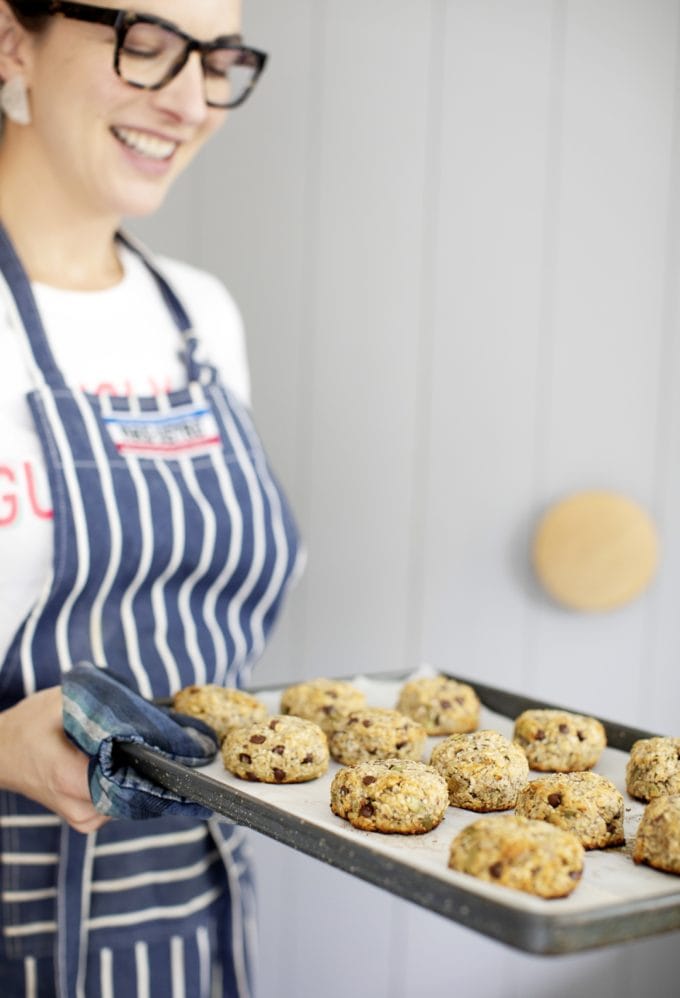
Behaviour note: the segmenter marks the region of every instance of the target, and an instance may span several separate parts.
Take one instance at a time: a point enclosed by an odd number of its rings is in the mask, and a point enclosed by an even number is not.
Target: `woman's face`
[[[31,37],[28,79],[32,121],[25,136],[40,161],[39,171],[67,201],[86,212],[115,217],[147,215],[159,206],[171,184],[205,142],[224,121],[225,111],[206,106],[203,94],[203,76],[198,54],[193,53],[179,75],[161,90],[138,90],[125,83],[113,70],[114,30],[106,26],[81,22],[55,16],[43,34]],[[141,0],[130,9],[163,18],[199,40],[240,33],[240,0]],[[100,0],[100,5],[114,8],[117,4]]]

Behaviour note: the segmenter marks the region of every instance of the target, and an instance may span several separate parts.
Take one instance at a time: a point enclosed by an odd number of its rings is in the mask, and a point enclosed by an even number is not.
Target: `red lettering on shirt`
[[[23,468],[25,476],[29,505],[35,516],[41,519],[53,519],[53,509],[41,507],[37,495],[35,476],[33,468],[29,462],[24,462]]]
[[[99,395],[105,395],[115,397],[130,397],[141,394],[139,391],[135,392],[129,378],[116,386],[111,382],[102,382],[91,388],[85,386],[81,386],[81,390],[90,394]],[[160,394],[165,394],[173,390],[171,379],[167,377],[160,382],[151,376],[147,378],[148,386],[148,394],[155,397]]]
[[[8,483],[9,487],[4,491],[0,491],[0,528],[10,526],[16,522],[23,510],[41,520],[53,519],[53,511],[46,503],[41,501],[38,495],[38,484],[45,479],[42,474],[37,474],[35,466],[31,462],[25,461],[13,467],[9,465],[0,465],[0,483]]]
[[[5,526],[12,523],[16,520],[18,513],[18,499],[15,491],[0,494],[0,502],[2,506],[0,513],[0,526]],[[16,477],[12,469],[6,466],[0,466],[0,477],[7,480],[14,485],[16,481]]]

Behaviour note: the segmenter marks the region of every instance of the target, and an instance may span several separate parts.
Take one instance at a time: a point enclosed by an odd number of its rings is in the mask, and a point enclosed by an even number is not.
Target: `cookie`
[[[680,794],[680,738],[661,737],[637,740],[632,746],[626,770],[626,788],[631,796],[646,801],[661,795],[669,795]]]
[[[345,765],[353,765],[359,762],[392,758],[420,760],[427,735],[424,728],[411,719],[394,710],[383,708],[367,708],[351,712],[346,718],[340,720],[329,738],[330,752],[334,759]]]
[[[315,723],[301,718],[275,715],[266,721],[234,729],[228,732],[222,745],[222,757],[225,768],[235,775],[246,780],[270,783],[297,783],[312,780],[326,772],[329,762],[328,745],[326,735]]]
[[[290,686],[282,692],[280,707],[281,713],[298,716],[315,722],[329,735],[337,721],[346,716],[353,710],[363,708],[366,704],[365,694],[346,681],[319,678]]]
[[[498,732],[491,730],[485,730],[468,734],[452,734],[436,745],[432,751],[430,763],[446,780],[451,805],[479,812],[499,811],[514,807],[518,793],[528,780],[529,770],[527,759],[523,751]]]
[[[508,887],[545,898],[557,898],[566,896],[574,890],[582,876],[585,851],[575,835],[547,823],[516,816],[504,815],[482,818],[464,828],[451,842],[449,864],[452,869],[469,874],[487,882]]]
[[[657,795],[647,805],[639,825],[633,851],[633,858],[636,863],[644,863],[662,871],[680,874],[680,795]]]
[[[213,728],[221,741],[231,728],[263,720],[269,715],[264,704],[255,697],[243,691],[211,684],[187,686],[173,696],[173,709],[181,713],[200,719]]]
[[[389,759],[382,761],[362,762],[353,767],[341,769],[334,777],[331,787],[331,810],[359,829],[385,833],[420,834],[430,831],[442,821],[448,806],[448,793],[445,781],[432,767],[412,760]]]
[[[421,724],[429,735],[444,735],[459,732],[470,732],[475,730],[479,723],[480,701],[472,687],[445,676],[438,676],[429,678],[419,678],[406,682],[400,692],[396,708],[401,712]]]
[[[594,766],[606,744],[606,736],[604,728],[600,721],[594,718],[555,709],[531,709],[524,712],[516,719],[514,729],[514,741],[525,751],[531,770],[543,771],[567,772],[588,770]]]
[[[574,772],[548,775],[529,782],[519,793],[515,810],[515,814],[529,818],[542,820],[575,834],[585,849],[607,848],[624,844],[624,798],[611,781],[591,772]]]

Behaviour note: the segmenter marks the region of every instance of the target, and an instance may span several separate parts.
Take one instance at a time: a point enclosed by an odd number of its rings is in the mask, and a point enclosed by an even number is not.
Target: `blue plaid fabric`
[[[98,668],[89,663],[80,663],[67,672],[62,680],[64,729],[71,740],[90,758],[89,779],[92,800],[100,813],[116,818],[137,819],[155,818],[165,814],[204,818],[212,817],[211,811],[145,779],[115,750],[122,744],[139,743],[154,749],[170,759],[191,767],[205,765],[214,759],[219,747],[217,736],[209,727],[198,720],[179,714],[174,714],[145,700],[111,671]]]

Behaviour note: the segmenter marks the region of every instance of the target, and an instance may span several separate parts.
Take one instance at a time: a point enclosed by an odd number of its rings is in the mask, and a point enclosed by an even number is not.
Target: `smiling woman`
[[[285,498],[269,469],[248,410],[248,376],[240,317],[227,291],[216,279],[177,261],[153,258],[121,233],[122,217],[145,215],[159,208],[172,182],[225,120],[251,93],[266,63],[266,54],[243,43],[237,0],[146,0],[141,10],[47,0],[0,0],[0,106],[4,118],[0,150],[0,332],[0,475],[11,484],[15,515],[0,518],[0,858],[4,871],[0,907],[0,974],[3,996],[186,996],[251,994],[252,891],[245,842],[238,828],[201,816],[189,801],[172,804],[172,814],[142,822],[120,818],[115,806],[90,789],[94,768],[63,732],[61,683],[77,661],[111,669],[144,698],[166,697],[189,684],[240,685],[264,646],[297,563],[297,532]]]

